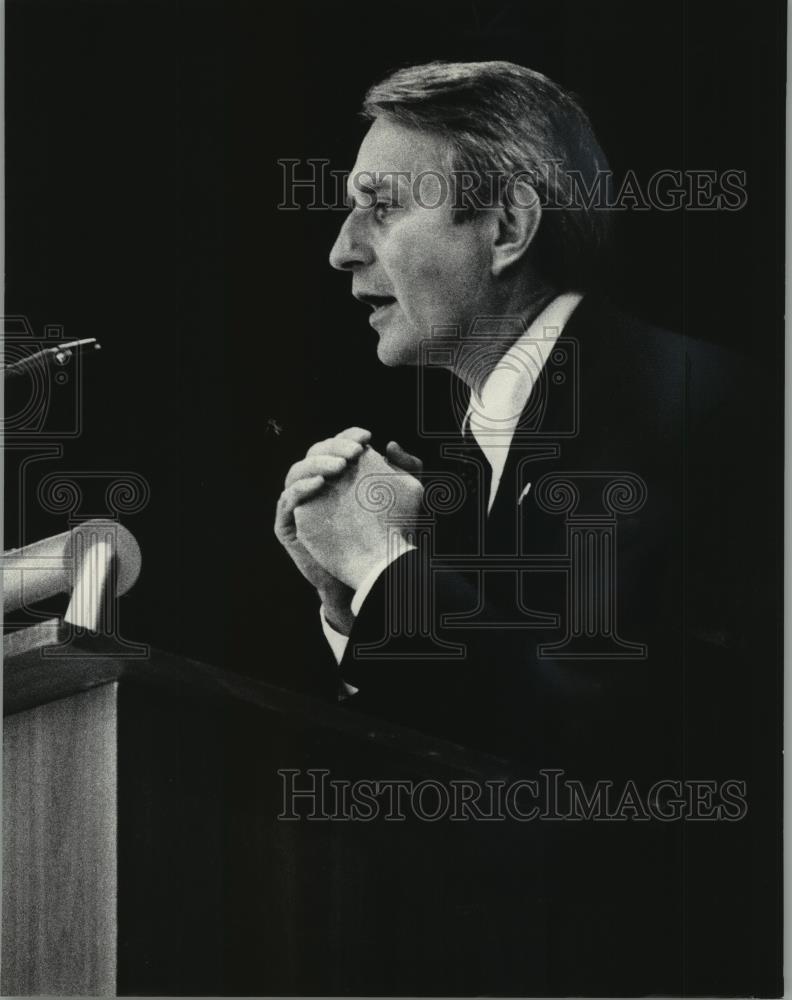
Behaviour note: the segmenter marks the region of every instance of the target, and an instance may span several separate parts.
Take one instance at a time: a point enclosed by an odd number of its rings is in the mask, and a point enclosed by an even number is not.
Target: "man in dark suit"
[[[368,431],[355,427],[316,445],[290,470],[278,508],[275,532],[321,597],[323,627],[340,665],[341,697],[347,706],[498,755],[542,765],[615,773],[640,766],[660,774],[677,758],[687,733],[683,702],[705,697],[711,664],[733,669],[744,632],[734,627],[756,598],[761,557],[745,560],[740,538],[724,547],[728,527],[745,509],[746,491],[730,459],[746,430],[733,404],[738,395],[735,364],[712,345],[636,323],[604,303],[589,286],[607,238],[607,210],[590,193],[605,190],[607,163],[582,110],[570,96],[540,74],[507,63],[435,64],[400,71],[370,90],[364,107],[371,123],[348,184],[352,207],[331,253],[332,266],[351,274],[353,295],[370,306],[382,363],[443,368],[452,373],[447,398],[432,405],[450,417],[438,462],[430,470],[393,442],[379,455]],[[693,682],[684,670],[691,656],[697,665]]]
[[[517,773],[557,769],[593,788],[648,788],[664,778],[666,798],[653,804],[669,815],[671,788],[686,808],[713,809],[679,780],[747,778],[753,735],[744,718],[763,663],[772,663],[774,534],[755,517],[757,501],[773,495],[772,464],[764,461],[762,399],[747,366],[702,339],[652,328],[625,316],[594,292],[592,277],[607,237],[607,211],[591,198],[607,165],[586,117],[572,98],[541,75],[506,63],[420,66],[398,72],[368,93],[364,108],[371,122],[348,185],[352,207],[330,256],[333,266],[351,275],[353,294],[371,307],[379,359],[386,365],[418,365],[427,376],[419,429],[428,452],[425,465],[392,440],[380,455],[368,430],[356,426],[314,445],[289,471],[276,516],[276,534],[321,599],[323,628],[338,662],[339,697],[345,707],[504,758]],[[720,909],[709,902],[724,857],[745,886],[750,877],[743,829],[722,823],[690,832],[630,801],[606,825],[548,822],[525,831],[524,851],[537,859],[537,881],[518,888],[516,906],[536,907],[556,993],[712,992],[723,953],[738,949],[746,931],[732,918],[739,895]],[[487,853],[496,858],[501,840],[492,832]]]

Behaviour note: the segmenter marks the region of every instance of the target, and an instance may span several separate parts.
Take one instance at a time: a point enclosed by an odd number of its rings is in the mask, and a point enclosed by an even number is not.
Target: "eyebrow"
[[[400,172],[394,171],[388,171],[380,175],[373,171],[365,171],[350,174],[345,201],[347,207],[354,207],[354,195],[349,193],[349,185],[355,183],[354,192],[374,196],[385,189],[394,196],[399,196],[399,182],[401,178]],[[371,182],[367,183],[360,179],[364,177],[371,178]]]

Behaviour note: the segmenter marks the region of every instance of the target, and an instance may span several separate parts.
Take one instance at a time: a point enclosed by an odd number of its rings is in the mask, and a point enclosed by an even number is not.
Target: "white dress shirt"
[[[559,336],[582,297],[579,293],[569,292],[556,297],[534,320],[527,329],[503,355],[485,381],[480,394],[473,392],[463,426],[463,431],[472,433],[492,470],[492,476],[488,501],[488,514],[492,509],[514,434],[534,386]],[[416,546],[403,541],[370,572],[357,590],[351,603],[352,614],[357,616],[365,599],[381,574],[391,562]],[[349,639],[330,626],[321,607],[320,618],[324,634],[338,663],[342,660]],[[345,684],[341,697],[356,693],[357,689]]]

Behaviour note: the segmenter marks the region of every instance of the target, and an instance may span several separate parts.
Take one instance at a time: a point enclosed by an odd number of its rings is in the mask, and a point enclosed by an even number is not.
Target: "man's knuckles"
[[[349,460],[356,458],[363,452],[364,445],[356,441],[343,437],[337,436],[316,443],[310,447],[306,453],[306,458],[318,455],[333,455]]]
[[[350,427],[338,433],[337,437],[350,439],[364,445],[369,442],[372,436],[370,431],[359,427]]]
[[[286,476],[285,485],[289,487],[297,481],[319,475],[324,476],[336,475],[342,472],[346,466],[347,460],[341,456],[322,454],[317,454],[300,461],[291,466]]]

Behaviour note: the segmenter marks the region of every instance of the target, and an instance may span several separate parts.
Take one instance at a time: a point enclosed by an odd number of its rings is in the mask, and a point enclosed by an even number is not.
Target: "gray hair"
[[[369,89],[361,112],[368,121],[383,116],[399,124],[436,135],[449,144],[451,173],[478,178],[477,194],[454,204],[455,215],[460,222],[493,201],[502,202],[504,180],[527,176],[544,210],[530,258],[540,274],[560,288],[586,287],[608,242],[610,228],[608,207],[609,167],[588,119],[575,97],[540,73],[507,61],[460,63],[436,62],[400,69]],[[592,193],[605,194],[604,204],[593,204]]]

